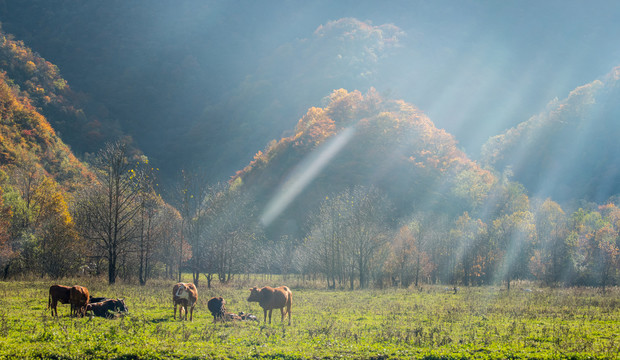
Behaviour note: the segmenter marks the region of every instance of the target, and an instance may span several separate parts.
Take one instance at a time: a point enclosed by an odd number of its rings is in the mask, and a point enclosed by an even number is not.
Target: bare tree
[[[108,282],[111,284],[115,283],[118,273],[117,264],[119,257],[125,253],[132,240],[136,238],[138,229],[135,225],[140,209],[137,199],[139,188],[136,184],[135,173],[128,160],[127,147],[120,141],[107,144],[97,155],[94,165],[98,179],[96,184],[87,188],[78,196],[77,211],[78,224],[83,236],[105,252],[105,256],[108,263]]]
[[[345,195],[347,201],[346,220],[346,234],[348,249],[348,255],[354,262],[358,271],[360,287],[364,288],[369,285],[369,277],[374,258],[386,243],[388,229],[386,223],[386,218],[388,211],[387,199],[375,188],[368,188],[357,186]]]
[[[244,272],[247,263],[248,249],[251,243],[255,242],[259,236],[254,215],[254,209],[247,194],[237,189],[232,189],[224,184],[212,185],[204,202],[205,209],[203,221],[202,246],[201,260],[204,267],[205,275],[210,283],[212,276],[216,274],[220,282],[229,282],[236,273]]]
[[[360,287],[368,287],[373,267],[382,265],[380,261],[376,261],[387,241],[388,228],[386,224],[386,217],[389,211],[387,199],[376,189],[359,186],[343,192],[332,198],[327,198],[324,202],[318,215],[312,232],[305,244],[311,263],[315,265],[317,270],[325,274],[328,280],[328,287],[335,287],[335,280],[338,276],[342,279],[348,278],[350,288],[354,288],[356,278]]]
[[[179,248],[178,241],[181,237],[181,217],[179,212],[173,206],[164,203],[161,208],[156,212],[154,221],[155,227],[154,235],[159,246],[156,249],[156,258],[165,265],[165,274],[167,278],[174,278],[174,274],[175,264],[180,267],[177,251],[184,248],[187,250],[187,245],[183,246]],[[186,250],[184,256],[188,256]]]
[[[182,173],[182,181],[180,193],[181,199],[180,209],[182,218],[182,230],[178,245],[179,267],[178,280],[181,281],[181,265],[183,258],[183,245],[186,241],[191,247],[192,255],[190,259],[190,264],[192,271],[194,284],[198,286],[199,278],[202,269],[201,258],[199,254],[203,253],[202,248],[203,244],[200,237],[203,230],[204,223],[202,219],[205,215],[206,208],[203,204],[209,190],[208,184],[204,179],[205,177],[196,172],[184,171]]]

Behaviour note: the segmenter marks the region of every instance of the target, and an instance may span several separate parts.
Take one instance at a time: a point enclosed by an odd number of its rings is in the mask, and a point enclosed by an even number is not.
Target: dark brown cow
[[[52,285],[49,290],[48,305],[48,309],[51,308],[52,316],[58,317],[57,308],[57,303],[59,302],[62,304],[68,304],[70,301],[70,287],[61,285]]]
[[[208,302],[208,308],[214,318],[214,324],[218,319],[220,320],[224,320],[224,316],[226,315],[225,300],[221,297],[212,297]]]
[[[102,297],[92,297],[92,295],[89,299],[89,304],[94,303],[100,302],[111,299],[112,298]]]
[[[70,290],[71,315],[83,317],[86,311],[86,306],[89,301],[89,292],[87,288],[79,285],[76,285],[70,288]]]
[[[188,306],[190,313],[190,321],[194,320],[193,319],[193,312],[195,304],[198,298],[198,293],[196,288],[193,283],[178,283],[174,285],[172,295],[173,293],[174,315],[175,320],[176,318],[177,304],[180,305],[179,312],[180,319],[183,319],[183,310],[185,310],[184,318],[187,320]]]
[[[98,302],[90,303],[86,305],[86,312],[91,311],[94,316],[109,318],[113,318],[115,316],[114,312],[128,312],[128,309],[123,299],[108,299]]]
[[[281,309],[281,321],[283,321],[285,315],[288,311],[288,325],[291,325],[292,292],[288,287],[284,286],[273,288],[267,286],[260,289],[256,287],[250,289],[251,293],[247,300],[250,302],[258,302],[264,311],[264,321],[266,324],[267,312],[269,310],[269,323],[271,324],[272,309]]]

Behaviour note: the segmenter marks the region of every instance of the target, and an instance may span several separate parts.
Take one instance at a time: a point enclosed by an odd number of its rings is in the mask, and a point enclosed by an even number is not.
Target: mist
[[[195,166],[207,168],[214,181],[228,179],[270,141],[289,133],[310,106],[320,106],[323,98],[337,88],[366,91],[373,86],[382,95],[416,104],[439,127],[454,135],[460,146],[473,160],[478,158],[482,144],[492,137],[542,111],[553,99],[566,97],[572,89],[605,75],[620,62],[617,41],[620,29],[616,21],[620,5],[614,2],[548,1],[394,1],[386,2],[364,1],[271,1],[251,2],[191,1],[107,2],[103,4],[60,1],[51,6],[42,0],[22,4],[4,0],[0,4],[0,19],[3,29],[26,42],[59,68],[74,90],[86,93],[106,110],[107,122],[116,122],[161,169],[170,182],[182,167]]]

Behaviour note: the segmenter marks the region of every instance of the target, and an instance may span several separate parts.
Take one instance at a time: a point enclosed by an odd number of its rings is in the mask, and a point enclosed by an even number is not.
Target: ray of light
[[[338,134],[327,141],[309,155],[300,163],[295,168],[287,179],[281,186],[274,197],[268,203],[261,217],[261,222],[265,227],[272,223],[311,182],[324,168],[343,148],[352,138],[355,132],[354,128],[350,127],[345,129]]]

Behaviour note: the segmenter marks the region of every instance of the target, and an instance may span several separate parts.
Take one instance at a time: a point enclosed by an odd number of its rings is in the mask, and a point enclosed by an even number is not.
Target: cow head
[[[124,298],[120,298],[115,301],[115,306],[117,311],[122,312],[128,312],[128,308],[124,300]]]
[[[177,298],[184,299],[189,299],[189,290],[185,284],[181,284],[178,289],[175,295]]]
[[[173,295],[177,297],[177,298],[182,299],[189,300],[190,295],[191,291],[190,287],[188,285],[190,284],[185,284],[181,283],[179,286],[179,287],[176,294]]]
[[[254,287],[250,289],[250,295],[247,300],[249,302],[258,302],[260,301],[260,297],[261,289],[256,288],[258,287]]]

